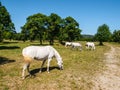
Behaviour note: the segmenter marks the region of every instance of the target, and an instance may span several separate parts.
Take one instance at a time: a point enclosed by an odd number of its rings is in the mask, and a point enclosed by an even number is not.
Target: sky
[[[35,14],[40,13],[44,14],[48,16],[52,13],[54,13],[58,15],[62,18],[65,18],[69,16],[73,17],[79,24],[79,28],[82,30],[81,34],[89,34],[93,35],[97,33],[97,31],[98,27],[104,24],[106,24],[108,25],[111,32],[112,32],[115,30],[120,30],[120,0],[0,0],[3,6],[5,6],[7,10],[11,16],[12,21],[15,25],[16,30],[17,32],[21,32],[21,28],[20,27],[24,25],[26,22],[26,18],[31,15]]]

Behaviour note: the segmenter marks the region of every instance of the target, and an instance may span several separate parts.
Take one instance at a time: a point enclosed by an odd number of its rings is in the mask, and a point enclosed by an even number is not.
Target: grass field
[[[15,41],[13,42],[8,42],[0,43],[0,90],[91,90],[94,85],[92,81],[92,77],[93,78],[99,73],[104,70],[104,61],[103,63],[104,57],[104,53],[108,51],[109,49],[109,47],[105,45],[106,46],[98,46],[98,44],[96,41],[96,50],[94,51],[89,51],[85,49],[85,42],[80,42],[83,46],[83,50],[81,51],[75,50],[71,50],[70,47],[66,48],[62,45],[56,42],[54,46],[53,47],[59,52],[63,59],[64,69],[65,70],[58,70],[57,67],[56,59],[54,58],[51,62],[50,69],[50,73],[47,73],[46,68],[46,63],[45,65],[42,73],[39,73],[38,71],[42,62],[38,61],[31,62],[30,71],[35,75],[31,77],[28,77],[24,80],[22,80],[21,75],[23,63],[23,58],[21,52],[24,47],[31,45],[39,45],[39,42],[19,42]]]

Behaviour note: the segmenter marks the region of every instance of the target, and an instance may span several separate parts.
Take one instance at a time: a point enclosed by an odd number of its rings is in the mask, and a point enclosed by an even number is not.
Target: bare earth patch
[[[93,87],[93,90],[120,90],[120,64],[119,66],[120,60],[119,61],[120,48],[118,47],[111,46],[110,45],[111,49],[108,53],[105,53],[106,58],[105,60],[106,66],[106,70],[102,72],[104,73],[99,74],[96,78],[95,76],[95,80],[93,81],[95,85],[95,87]]]

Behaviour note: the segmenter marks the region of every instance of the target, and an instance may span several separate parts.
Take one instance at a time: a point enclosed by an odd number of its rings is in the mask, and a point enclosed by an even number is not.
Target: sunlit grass
[[[28,77],[24,80],[21,79],[21,75],[23,63],[23,58],[21,54],[22,49],[27,46],[32,45],[39,45],[39,42],[24,42],[26,43],[20,42],[8,42],[6,43],[0,43],[0,54],[1,60],[5,59],[6,60],[5,62],[7,63],[0,64],[0,83],[3,83],[1,84],[0,85],[0,89],[7,90],[4,88],[9,88],[9,90],[19,90],[17,89],[24,90],[48,90],[90,90],[93,85],[91,79],[92,81],[92,77],[94,77],[103,70],[104,70],[104,53],[108,51],[109,49],[109,47],[105,45],[106,46],[99,46],[97,45],[98,43],[96,42],[96,50],[94,51],[89,51],[85,49],[85,42],[79,42],[83,44],[83,49],[82,51],[76,50],[71,50],[71,48],[70,47],[66,48],[62,45],[57,43],[53,46],[59,52],[63,59],[64,65],[64,70],[61,71],[55,68],[52,69],[49,74],[47,73],[46,69],[46,65],[45,63],[44,70],[42,73],[38,73],[38,69],[39,69],[42,62],[35,61],[31,63],[31,64],[30,68],[31,72],[35,72],[35,76],[29,77]],[[56,59],[54,58],[51,62],[50,68],[51,67],[57,67]],[[2,82],[3,80],[4,82],[4,83]]]

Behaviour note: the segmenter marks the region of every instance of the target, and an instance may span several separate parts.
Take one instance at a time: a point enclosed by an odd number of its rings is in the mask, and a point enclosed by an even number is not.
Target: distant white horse
[[[80,43],[76,42],[72,42],[71,44],[72,48],[78,48],[76,49],[80,48],[78,49],[82,50],[82,45]]]
[[[95,44],[92,42],[87,42],[86,44],[86,48],[91,50],[95,50]]]
[[[24,58],[25,63],[23,67],[22,76],[23,80],[25,77],[25,72],[26,68],[27,70],[30,75],[29,68],[31,61],[36,60],[34,59],[43,61],[42,65],[41,66],[40,71],[41,73],[44,64],[47,59],[48,59],[47,68],[48,74],[49,72],[49,70],[50,62],[54,56],[55,56],[58,63],[59,68],[62,69],[63,69],[63,67],[62,63],[63,63],[62,59],[60,55],[57,51],[56,49],[55,49],[51,46],[29,46],[25,48],[24,48],[22,52],[22,54]]]
[[[71,42],[65,42],[65,47],[70,46],[71,46]]]

